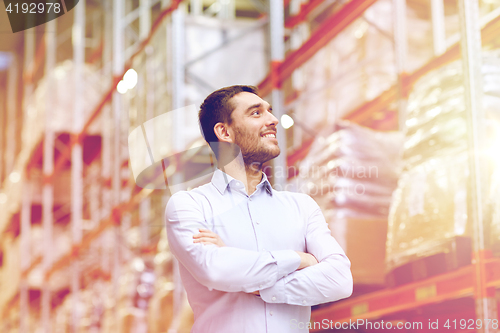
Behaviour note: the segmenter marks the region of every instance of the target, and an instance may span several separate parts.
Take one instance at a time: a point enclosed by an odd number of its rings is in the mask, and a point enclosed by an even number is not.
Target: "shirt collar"
[[[219,169],[216,169],[212,178],[211,182],[217,189],[223,195],[228,186],[233,182],[237,182],[237,180],[225,173]],[[266,191],[269,195],[272,195],[272,188],[266,174],[263,172],[263,176],[260,183],[257,186],[257,188],[264,186]]]

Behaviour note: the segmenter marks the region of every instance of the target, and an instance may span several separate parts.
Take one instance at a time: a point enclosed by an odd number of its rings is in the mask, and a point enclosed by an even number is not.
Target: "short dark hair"
[[[235,107],[230,100],[237,94],[243,92],[249,92],[258,95],[258,90],[255,86],[241,85],[232,85],[234,86],[225,87],[215,91],[208,96],[201,105],[198,115],[202,134],[206,141],[210,144],[210,142],[218,142],[218,139],[214,131],[214,126],[220,122],[231,124],[232,121],[231,114]]]

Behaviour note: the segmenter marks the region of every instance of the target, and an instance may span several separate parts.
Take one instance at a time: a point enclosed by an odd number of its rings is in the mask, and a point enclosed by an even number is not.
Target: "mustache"
[[[271,132],[269,131],[276,133],[277,133],[277,128],[276,126],[272,126],[268,128],[267,128],[260,133],[262,134],[267,132]]]

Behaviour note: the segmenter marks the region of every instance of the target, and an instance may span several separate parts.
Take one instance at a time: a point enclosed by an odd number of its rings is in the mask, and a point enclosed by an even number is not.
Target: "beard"
[[[249,133],[237,127],[235,130],[236,135],[235,138],[235,144],[239,146],[240,148],[245,166],[260,165],[276,157],[280,154],[280,150],[279,146],[272,143],[266,143],[264,138],[260,136],[260,134],[253,133]]]

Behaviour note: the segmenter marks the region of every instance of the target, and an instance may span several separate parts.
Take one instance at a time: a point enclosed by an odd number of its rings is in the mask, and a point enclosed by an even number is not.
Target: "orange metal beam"
[[[473,294],[473,266],[468,266],[457,271],[426,280],[402,286],[397,288],[384,290],[349,299],[335,303],[328,307],[313,311],[311,320],[314,322],[326,320],[336,322],[343,322],[351,320],[364,319],[368,320],[372,319],[376,319],[386,315],[451,298],[457,297],[461,297]]]
[[[398,312],[447,300],[468,296],[475,296],[475,283],[474,264],[461,269],[425,280],[392,289],[387,289],[335,303],[328,307],[322,308],[313,312],[311,321],[318,322],[325,320],[336,322],[342,322],[360,319],[375,319]],[[373,100],[364,104],[347,115],[343,118],[359,123],[367,122],[373,113],[387,109],[387,106],[397,98],[397,87],[392,87]],[[433,58],[425,65],[410,75],[406,76],[403,81],[403,94],[408,93],[415,82],[430,71],[460,58],[460,46],[457,42],[446,51],[443,55]],[[486,284],[489,290],[479,292],[491,294],[493,288],[500,288],[500,259],[484,259]],[[494,41],[500,28],[500,18],[495,18],[484,27],[481,32],[483,45],[486,45]]]
[[[91,242],[97,238],[105,229],[114,224],[119,223],[117,219],[125,212],[131,211],[138,203],[148,195],[151,191],[146,189],[142,189],[134,195],[132,197],[127,203],[124,203],[114,208],[110,215],[105,219],[101,220],[98,227],[85,234],[81,244],[72,249],[55,262],[51,268],[46,274],[47,279],[54,273],[70,264],[74,257],[79,255],[90,246]]]
[[[30,267],[29,267],[25,270],[21,272],[21,276],[25,279],[27,278],[29,274],[33,269],[35,267],[42,263],[42,256],[38,256],[33,260],[32,261]]]
[[[386,113],[389,111],[394,114],[393,110],[388,110],[388,106],[398,98],[397,86],[393,86],[374,99],[365,103],[344,116],[343,119],[349,120],[356,123],[369,127],[374,124],[372,117],[375,113],[380,112]],[[460,58],[460,46],[458,42],[449,48],[445,53],[440,56],[432,58],[429,62],[411,74],[403,77],[402,95],[408,95],[416,81],[426,74],[433,70]],[[500,26],[500,17],[497,17],[484,26],[481,32],[483,45],[487,45],[493,42],[497,37]],[[396,130],[398,125],[397,116],[391,114],[386,117],[387,123],[383,125],[379,122],[375,121],[377,129],[386,131],[391,130]],[[296,162],[299,158],[294,157],[297,154],[304,155],[304,150],[302,146],[295,152],[289,155],[289,160]],[[264,93],[270,84],[270,75],[261,83]],[[308,142],[304,145],[309,146]]]
[[[86,122],[81,132],[72,138],[71,143],[61,154],[55,164],[53,174],[57,173],[64,164],[70,158],[72,147],[77,143],[82,143],[88,129],[98,116],[106,104],[111,98],[112,94],[115,90],[117,85],[128,69],[130,69],[133,61],[144,49],[148,44],[162,22],[171,12],[177,8],[181,0],[174,0],[171,6],[163,11],[155,21],[147,38],[143,40],[135,53],[131,57],[127,63],[122,74],[114,78],[111,87],[107,90],[100,103],[96,107],[89,118]],[[28,171],[33,165],[34,161],[31,159],[28,165]]]
[[[79,134],[72,137],[71,142],[61,154],[55,164],[54,171],[49,178],[53,177],[70,157],[72,148],[77,142],[82,143],[88,129],[95,120],[111,97],[118,83],[126,72],[131,66],[133,59],[142,52],[160,26],[161,22],[174,10],[176,9],[182,0],[173,0],[171,6],[163,11],[153,24],[150,32],[147,38],[143,41],[138,49],[132,56],[127,64],[121,77],[115,77],[111,86],[107,91],[99,104],[94,110]],[[122,212],[127,211],[136,205],[139,201],[145,197],[145,193],[150,191],[143,189],[131,198],[129,202],[114,208],[110,217],[101,221],[98,227],[88,233],[84,236],[81,244],[63,256],[56,262],[46,274],[46,279],[56,271],[68,265],[71,261],[75,253],[77,254],[90,246],[91,241],[98,237],[105,229],[113,223],[113,215],[117,212]],[[33,152],[30,161],[27,166],[27,172],[33,167],[37,160],[32,158],[37,156],[37,152]],[[25,271],[21,274],[28,274],[39,262],[40,258],[36,258],[35,262]]]
[[[334,322],[347,322],[359,319],[372,320],[402,311],[440,302],[465,297],[474,297],[474,264],[456,270],[421,281],[411,283],[403,286],[379,291],[333,303],[329,306],[313,311],[311,319],[312,322],[321,322],[325,320]],[[489,288],[500,287],[500,258],[485,259],[486,283]]]
[[[339,10],[339,11],[327,18],[303,45],[298,49],[288,54],[282,63],[279,68],[279,83],[281,84],[292,74],[294,70],[298,68],[306,62],[315,54],[344,29],[356,19],[360,17],[363,12],[373,4],[377,0],[352,0]],[[258,86],[261,95],[266,96],[272,89],[270,75],[268,75]]]
[[[379,111],[385,111],[390,103],[396,100],[397,96],[397,87],[392,87],[385,91],[380,95],[374,99],[362,105],[343,117],[343,119],[349,120],[359,124],[363,123],[368,120],[371,115]]]
[[[411,74],[404,77],[403,80],[403,95],[407,95],[411,90],[416,81],[431,71],[447,64],[455,60],[460,59],[460,47],[459,43],[454,43],[446,52],[439,56],[433,58],[423,66]],[[374,112],[386,110],[389,104],[395,101],[397,97],[397,87],[393,86],[371,101],[368,102],[357,108],[345,116],[344,119],[347,119],[357,123],[360,123],[368,119]],[[481,32],[483,46],[492,42],[497,38],[500,27],[500,17],[497,17],[487,24]]]
[[[298,24],[306,20],[308,15],[317,7],[322,3],[325,1],[323,0],[310,0],[309,2],[305,4],[301,4],[301,8],[299,13],[297,15],[289,17],[285,22],[285,27],[288,28],[292,28]]]

